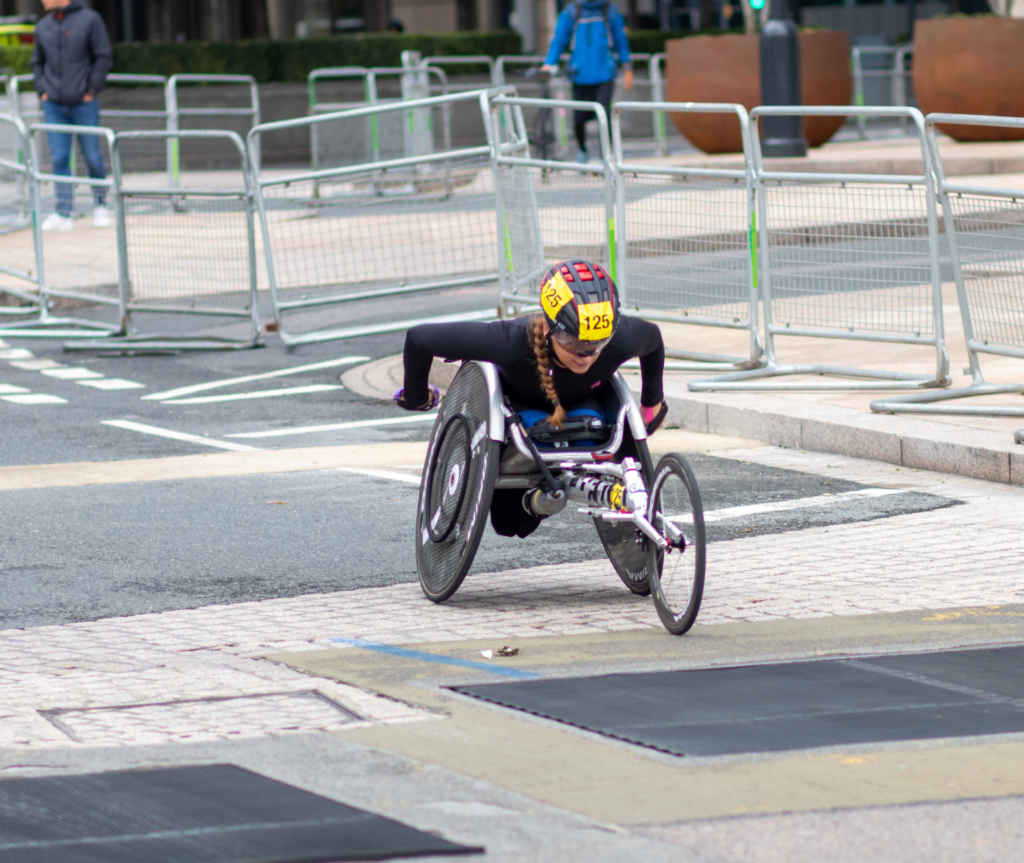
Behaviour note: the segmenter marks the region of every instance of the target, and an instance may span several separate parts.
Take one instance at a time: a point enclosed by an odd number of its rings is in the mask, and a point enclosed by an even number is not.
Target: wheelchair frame
[[[516,412],[506,402],[497,366],[472,360],[461,368],[439,413],[429,444],[417,514],[417,562],[423,591],[432,601],[442,602],[455,593],[473,563],[482,534],[481,518],[486,518],[494,489],[537,489],[556,513],[572,502],[580,505],[579,513],[591,516],[610,560],[626,586],[638,595],[654,592],[659,615],[669,630],[678,635],[690,628],[699,608],[703,585],[704,553],[703,515],[695,478],[682,456],[671,454],[660,461],[657,476],[647,444],[648,437],[638,405],[621,375],[617,373],[609,381],[619,407],[605,443],[599,450],[592,447],[537,449],[523,429]],[[673,612],[660,589],[659,580],[666,554],[683,551],[693,543],[670,518],[659,518],[663,533],[648,519],[662,516],[660,492],[667,458],[675,463],[666,470],[682,479],[693,507],[698,559],[694,579],[695,602],[688,601],[685,616]],[[466,492],[474,510],[457,559],[446,558],[443,565],[450,573],[440,577],[427,561],[426,549],[445,555],[444,544],[456,519],[461,517]],[[474,473],[469,463],[460,466],[459,453],[465,451],[468,458],[488,458],[484,451],[497,455],[490,471]],[[436,508],[433,504],[439,456],[443,453],[449,469],[447,493],[441,483]],[[433,527],[447,507],[450,520],[443,536],[435,540]],[[484,378],[461,388],[455,386],[462,375],[473,373],[466,366],[473,366]],[[474,411],[465,392],[468,387],[487,392]],[[461,443],[448,444],[448,430],[456,425],[463,429]],[[628,430],[637,455],[622,453]],[[467,484],[472,473],[481,485],[469,490]],[[466,411],[475,414],[470,422],[465,421]],[[458,498],[454,513],[449,504]],[[642,533],[650,546],[638,539]],[[457,530],[453,542],[461,541]]]

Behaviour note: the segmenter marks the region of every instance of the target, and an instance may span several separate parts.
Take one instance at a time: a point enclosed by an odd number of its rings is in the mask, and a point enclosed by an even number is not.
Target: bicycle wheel
[[[681,635],[690,629],[696,619],[702,599],[706,561],[706,546],[703,510],[696,478],[685,458],[675,452],[662,457],[655,471],[655,479],[651,487],[648,518],[659,532],[671,534],[674,547],[665,553],[650,542],[646,543],[651,574],[651,589],[656,609],[664,625],[672,634]]]
[[[450,387],[435,422],[428,450],[417,508],[416,535],[416,560],[421,586],[426,596],[434,602],[442,602],[455,593],[471,567],[486,524],[497,473],[500,443],[487,437],[487,423],[490,402],[486,379],[480,367],[470,363],[463,366]]]
[[[637,529],[630,523],[604,521],[595,517],[594,523],[608,558],[622,581],[632,593],[643,596],[649,595],[651,591],[649,576],[650,568],[646,543],[637,541]],[[638,441],[637,446],[637,454],[642,462],[644,479],[650,489],[653,470],[653,464],[645,441]]]

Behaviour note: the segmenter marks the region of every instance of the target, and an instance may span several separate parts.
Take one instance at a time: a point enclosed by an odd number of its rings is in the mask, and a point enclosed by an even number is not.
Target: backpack
[[[575,8],[573,29],[568,50],[571,54],[575,48],[576,32],[580,23],[589,23],[597,19],[592,18],[586,19],[581,19],[582,13],[582,4],[581,0],[575,0],[574,5]],[[603,5],[602,10],[602,19],[605,26],[608,41],[608,45],[610,53],[615,53],[611,27],[609,21],[609,16],[610,0],[606,0]]]

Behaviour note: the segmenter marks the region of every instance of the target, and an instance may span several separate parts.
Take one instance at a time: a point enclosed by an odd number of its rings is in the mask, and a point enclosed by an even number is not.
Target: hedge
[[[365,34],[314,39],[268,40],[248,40],[220,43],[194,41],[181,43],[119,43],[114,45],[114,71],[121,73],[173,75],[179,73],[226,74],[252,74],[259,82],[284,81],[304,81],[311,69],[333,66],[391,67],[400,65],[400,54],[406,50],[420,51],[424,56],[445,55],[499,55],[521,53],[521,36],[513,31],[496,31],[422,35],[402,34]],[[27,47],[0,48],[0,67],[12,68],[17,74],[30,73],[31,49]]]
[[[422,35],[402,34],[365,34],[314,39],[270,40],[250,40],[220,43],[194,41],[181,43],[119,43],[114,45],[115,71],[120,73],[173,75],[179,73],[224,74],[252,74],[259,82],[304,81],[311,69],[334,66],[398,66],[403,50],[420,51],[424,56],[465,55],[504,55],[521,53],[521,37],[513,31],[496,31]],[[634,31],[629,34],[630,48],[637,53],[663,52],[666,39],[697,35],[694,31]],[[19,74],[30,73],[31,47],[0,47],[0,69],[7,67]],[[453,66],[451,75],[460,71]]]

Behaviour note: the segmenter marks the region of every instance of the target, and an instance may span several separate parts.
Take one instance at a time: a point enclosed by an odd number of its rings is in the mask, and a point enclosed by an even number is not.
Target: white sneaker
[[[44,220],[41,230],[45,232],[64,232],[71,231],[73,226],[73,221],[71,217],[62,216],[58,213],[53,213]]]
[[[109,227],[111,223],[109,209],[103,205],[95,206],[94,213],[94,226],[98,228],[104,228]]]

